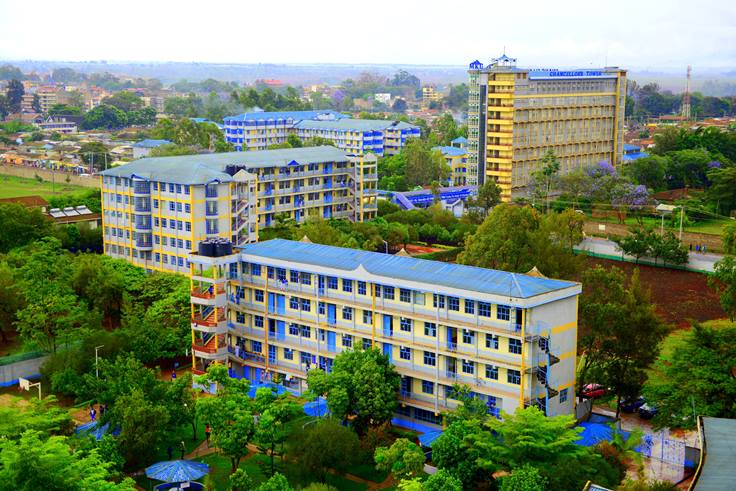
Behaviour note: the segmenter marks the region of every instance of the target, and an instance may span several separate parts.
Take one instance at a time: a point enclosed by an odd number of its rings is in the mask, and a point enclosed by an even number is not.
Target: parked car
[[[588,384],[584,386],[581,393],[582,397],[589,398],[595,398],[600,397],[606,394],[606,388],[599,384],[593,384]]]
[[[637,411],[641,407],[645,404],[646,400],[640,396],[636,398],[626,398],[622,399],[620,407],[621,411],[628,413],[633,413]]]
[[[638,409],[639,416],[643,419],[652,419],[657,413],[657,408],[646,403]]]

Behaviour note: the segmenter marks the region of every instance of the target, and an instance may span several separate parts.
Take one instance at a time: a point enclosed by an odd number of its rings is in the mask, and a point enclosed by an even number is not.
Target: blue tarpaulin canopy
[[[440,437],[443,433],[443,431],[432,431],[419,435],[418,439],[422,447],[431,447],[432,443]]]
[[[251,398],[255,398],[258,389],[267,388],[271,389],[275,395],[280,395],[285,394],[286,390],[283,385],[270,383],[258,383],[254,384],[251,384],[247,395]]]
[[[92,421],[79,426],[75,430],[75,434],[82,435],[91,435],[95,437],[98,442],[108,432],[110,424],[108,422],[100,427],[98,421]],[[120,428],[116,427],[112,432],[112,436],[117,436],[120,432]]]
[[[209,471],[208,465],[200,462],[187,460],[175,460],[173,461],[165,461],[154,464],[146,469],[146,476],[155,480],[173,483],[193,481],[207,475]]]
[[[613,431],[610,425],[602,423],[581,422],[578,426],[583,428],[583,432],[580,435],[580,439],[574,443],[584,446],[593,446],[602,441],[611,441],[613,437]],[[623,430],[617,430],[624,438],[628,438],[630,433]],[[633,449],[639,453],[643,450],[641,445]]]
[[[304,413],[310,416],[317,417],[322,417],[328,415],[330,412],[325,399],[321,397],[319,397],[313,401],[306,403],[303,407]]]

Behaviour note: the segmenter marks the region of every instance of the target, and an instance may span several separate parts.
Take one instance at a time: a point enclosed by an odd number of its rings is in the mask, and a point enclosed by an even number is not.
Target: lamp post
[[[385,251],[387,255],[389,252],[388,245],[387,241],[382,239],[382,243],[383,242],[385,246]]]
[[[96,374],[96,378],[99,378],[98,361],[98,350],[103,347],[104,347],[104,345],[100,345],[100,346],[95,347],[95,364]]]

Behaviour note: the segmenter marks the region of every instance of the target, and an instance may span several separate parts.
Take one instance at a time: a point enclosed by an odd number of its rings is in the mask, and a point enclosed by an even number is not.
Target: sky
[[[615,65],[632,69],[683,70],[688,63],[701,70],[736,70],[736,0],[585,0],[475,0],[360,0],[196,0],[126,0],[122,1],[52,0],[0,0],[0,60],[111,61],[167,61],[237,63],[368,63],[435,65],[464,65],[476,59],[486,62],[504,52],[518,59],[519,66],[554,67]]]

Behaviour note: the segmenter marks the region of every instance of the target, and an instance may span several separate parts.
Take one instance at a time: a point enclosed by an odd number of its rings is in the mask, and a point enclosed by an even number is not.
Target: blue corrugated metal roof
[[[640,146],[629,144],[624,144],[624,151],[638,151],[642,148]]]
[[[225,124],[229,121],[262,120],[291,119],[296,121],[305,120],[317,119],[321,116],[327,116],[339,119],[350,118],[350,116],[331,110],[307,110],[305,111],[292,111],[266,112],[262,111],[245,113],[239,115],[229,116],[224,118]]]
[[[635,160],[649,156],[649,154],[645,152],[639,152],[635,153],[625,153],[623,156],[623,160],[626,161],[630,161]]]
[[[269,259],[280,260],[348,271],[354,271],[360,266],[370,273],[379,276],[436,285],[488,294],[519,298],[527,298],[571,287],[577,286],[576,283],[482,268],[365,251],[318,244],[276,239],[245,245],[240,248],[243,253]]]
[[[171,141],[163,139],[147,139],[137,142],[132,145],[133,147],[142,148],[156,148],[156,147],[171,143]]]
[[[310,129],[320,130],[318,129],[330,130],[353,131],[382,131],[390,128],[403,129],[419,129],[419,127],[402,121],[384,120],[347,119],[329,121],[325,120],[303,120],[294,125],[297,128]]]
[[[433,150],[439,150],[443,155],[448,156],[458,156],[467,155],[467,151],[463,149],[455,147],[449,146],[440,146],[436,147],[433,147]]]
[[[468,142],[467,138],[461,136],[451,140],[451,143],[468,143]]]

